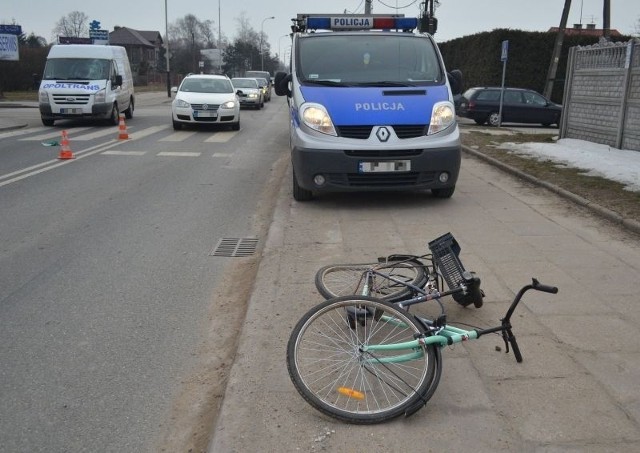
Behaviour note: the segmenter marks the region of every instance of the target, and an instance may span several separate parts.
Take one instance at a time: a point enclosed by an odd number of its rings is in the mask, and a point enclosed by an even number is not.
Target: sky
[[[244,12],[250,24],[256,32],[265,31],[271,46],[272,56],[277,53],[286,54],[289,44],[286,35],[290,33],[291,19],[299,13],[325,13],[364,12],[364,0],[173,0],[111,0],[107,2],[94,0],[3,0],[0,10],[0,23],[21,25],[25,34],[34,33],[45,38],[48,42],[52,42],[52,30],[59,19],[73,11],[83,12],[89,16],[89,21],[98,20],[102,28],[112,31],[116,25],[142,30],[158,31],[165,36],[165,2],[167,6],[167,17],[169,24],[188,14],[193,14],[201,20],[213,20],[216,35],[220,23],[222,34],[232,41],[236,35],[237,19]],[[559,25],[565,0],[440,0],[440,5],[434,14],[438,20],[438,30],[434,37],[440,42],[498,28],[518,29],[528,31],[544,31]],[[611,0],[610,28],[616,29],[623,34],[633,34],[640,26],[640,0]],[[602,27],[602,0],[573,0],[567,26],[577,23],[595,23],[597,29]],[[409,17],[418,15],[419,6],[424,0],[372,0],[372,14],[401,13]]]

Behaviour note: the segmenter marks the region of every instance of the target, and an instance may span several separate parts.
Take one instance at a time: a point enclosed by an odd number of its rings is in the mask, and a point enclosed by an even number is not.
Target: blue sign
[[[90,24],[90,29],[93,30],[99,30],[100,28],[100,22],[96,20],[93,20]]]
[[[18,35],[22,34],[22,30],[20,25],[0,25],[0,34],[11,34]]]
[[[501,61],[507,61],[508,57],[508,53],[509,41],[507,40],[502,41]]]

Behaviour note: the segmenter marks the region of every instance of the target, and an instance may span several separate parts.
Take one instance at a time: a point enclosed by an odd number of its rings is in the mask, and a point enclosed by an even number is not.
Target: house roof
[[[157,31],[141,31],[126,27],[116,27],[113,31],[109,33],[109,40],[111,45],[131,45],[154,48],[161,46],[162,42],[161,34]]]

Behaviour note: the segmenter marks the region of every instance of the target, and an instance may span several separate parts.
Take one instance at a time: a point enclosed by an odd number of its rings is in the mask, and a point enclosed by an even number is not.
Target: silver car
[[[233,85],[240,102],[240,106],[249,106],[260,110],[264,105],[264,95],[258,84],[257,80],[254,78],[232,78],[231,81]]]

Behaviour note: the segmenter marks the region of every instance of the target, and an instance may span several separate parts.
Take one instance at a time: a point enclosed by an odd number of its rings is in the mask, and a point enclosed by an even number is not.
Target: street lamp
[[[284,34],[286,35],[282,35],[278,40],[278,60],[279,62],[278,69],[280,69],[280,63],[281,59],[284,65],[284,60],[282,60],[282,57],[280,52],[281,48],[281,40],[282,38],[289,37],[289,34]]]
[[[265,70],[264,69],[264,60],[262,48],[263,46],[263,26],[265,21],[271,19],[275,19],[275,16],[271,16],[264,19],[261,24],[260,43],[261,64],[261,71]]]
[[[168,31],[167,8],[167,0],[165,0],[165,31],[166,47],[166,51],[165,55],[166,59],[167,90],[167,94],[170,99],[171,96],[170,70],[169,63],[169,42]]]

